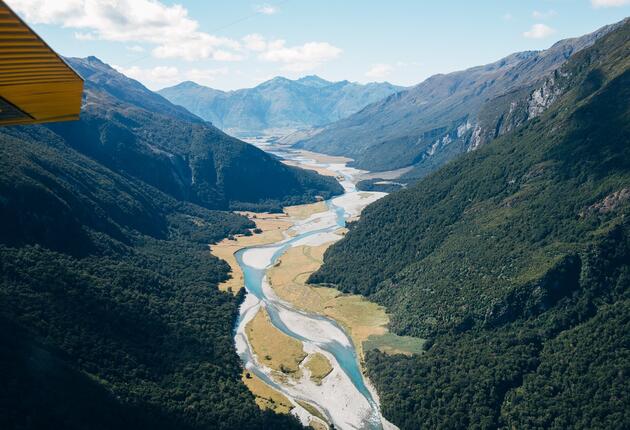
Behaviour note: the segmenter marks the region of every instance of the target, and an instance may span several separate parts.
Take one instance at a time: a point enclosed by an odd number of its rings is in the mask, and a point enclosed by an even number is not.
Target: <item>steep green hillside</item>
[[[175,199],[130,176],[114,172],[70,148],[55,134],[43,127],[0,130],[0,330],[3,347],[0,353],[0,427],[6,429],[77,429],[146,428],[169,429],[299,428],[291,419],[262,413],[240,380],[241,366],[233,346],[232,331],[241,298],[217,291],[216,284],[227,276],[227,264],[211,256],[206,245],[230,234],[247,232],[254,225],[247,219],[230,213],[212,211]]]
[[[305,203],[320,195],[326,198],[342,192],[340,185],[332,179],[282,164],[272,156],[254,147],[229,136],[180,107],[176,106],[93,57],[83,59],[69,59],[70,64],[86,79],[84,102],[80,122],[52,124],[46,127],[62,138],[67,145],[112,169],[132,176],[158,188],[173,197],[195,203],[210,209],[254,209],[278,211],[284,205]]]
[[[431,428],[627,428],[630,424],[627,372],[630,368],[629,322],[630,250],[630,27],[628,23],[572,57],[560,72],[565,90],[544,114],[496,141],[449,164],[412,187],[389,196],[367,208],[345,238],[327,250],[324,267],[310,278],[312,282],[336,284],[341,290],[362,293],[385,305],[391,314],[391,327],[396,333],[428,338],[426,353],[411,357],[389,357],[373,351],[367,358],[368,370],[379,391],[385,415],[404,429]]]
[[[330,82],[315,76],[307,76],[300,79],[294,80],[278,77],[262,83],[255,87],[226,92],[202,86],[192,82],[184,82],[178,85],[160,90],[159,93],[175,104],[183,106],[200,117],[212,122],[215,126],[231,134],[249,136],[319,126],[344,118],[358,111],[367,105],[380,100],[404,88],[387,83],[371,83],[363,85],[348,81]]]

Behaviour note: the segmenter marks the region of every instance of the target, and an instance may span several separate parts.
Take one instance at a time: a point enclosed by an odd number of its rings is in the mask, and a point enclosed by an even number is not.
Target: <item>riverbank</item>
[[[338,322],[349,334],[355,346],[361,365],[363,364],[363,344],[371,336],[381,336],[387,333],[388,318],[384,308],[357,295],[346,295],[333,288],[314,286],[306,284],[308,277],[322,265],[324,252],[334,242],[330,242],[317,246],[309,246],[303,245],[290,248],[281,256],[276,264],[268,272],[269,285],[280,299],[290,303],[301,310],[328,316]],[[315,235],[312,239],[318,239]]]
[[[325,249],[346,235],[345,222],[359,218],[362,209],[386,194],[375,192],[358,192],[355,187],[356,177],[362,172],[346,166],[346,160],[281,149],[265,148],[287,161],[305,168],[315,167],[331,171],[344,187],[345,193],[325,202],[288,208],[273,220],[259,214],[248,214],[259,226],[259,238],[246,236],[223,242],[212,248],[215,255],[226,256],[234,275],[229,288],[234,292],[245,286],[247,294],[241,308],[235,338],[236,348],[246,370],[244,382],[257,397],[257,402],[261,407],[284,413],[288,410],[305,424],[321,428],[329,424],[341,429],[350,428],[382,429],[391,427],[381,415],[377,395],[365,377],[362,366],[365,343],[383,338],[387,333],[388,318],[383,308],[362,297],[344,294],[334,289],[306,284],[309,275],[321,266]]]
[[[331,164],[336,165],[346,164],[352,160],[350,158],[320,154],[303,150],[295,150],[293,153],[296,159],[285,159],[281,162],[288,165],[305,169],[313,170],[322,175],[336,177],[341,180],[343,180],[343,176],[339,176],[339,171],[331,169],[326,166]]]
[[[251,235],[238,235],[231,238],[226,238],[214,245],[210,245],[210,252],[215,256],[227,262],[231,269],[230,278],[217,286],[222,291],[230,291],[235,295],[244,285],[243,272],[235,257],[236,252],[247,247],[265,245],[279,242],[285,238],[287,230],[292,227],[297,220],[305,219],[314,214],[328,210],[324,202],[294,206],[285,208],[283,213],[270,213],[238,212],[254,222],[256,226]]]

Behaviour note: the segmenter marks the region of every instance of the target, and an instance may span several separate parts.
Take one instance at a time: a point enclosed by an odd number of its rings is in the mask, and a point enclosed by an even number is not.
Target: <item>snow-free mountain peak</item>
[[[224,92],[192,83],[184,83],[164,89],[158,92],[170,101],[187,109],[229,133],[237,135],[256,135],[290,131],[324,125],[346,117],[360,110],[369,104],[380,100],[404,88],[387,83],[373,83],[366,85],[345,81],[331,82],[313,74],[296,80],[280,76],[275,77],[252,88]]]

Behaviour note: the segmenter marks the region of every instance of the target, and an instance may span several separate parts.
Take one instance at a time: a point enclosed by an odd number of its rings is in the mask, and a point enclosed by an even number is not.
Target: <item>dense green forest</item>
[[[42,141],[18,139],[3,132],[0,138],[0,323],[4,347],[0,356],[0,428],[167,428],[212,429],[297,427],[289,418],[262,413],[240,380],[241,366],[233,347],[232,332],[240,298],[218,291],[215,284],[228,276],[228,265],[209,254],[207,244],[231,234],[244,233],[254,226],[248,219],[230,213],[212,211],[177,200],[133,178],[117,174],[73,150],[42,128]]]
[[[233,346],[233,328],[242,296],[219,292],[215,285],[228,276],[229,266],[209,253],[208,244],[237,233],[249,234],[254,224],[245,217],[214,209],[247,208],[277,209],[281,204],[313,201],[316,195],[329,196],[342,191],[335,181],[289,167],[249,145],[228,136],[94,59],[72,61],[87,79],[82,121],[70,124],[1,128],[0,133],[0,337],[3,344],[0,354],[0,429],[139,429],[267,429],[302,428],[294,418],[261,411],[241,380],[241,364]]]
[[[391,329],[399,334],[427,338],[426,352],[412,357],[390,356],[372,350],[367,356],[367,371],[377,387],[385,416],[402,429],[493,428],[622,429],[630,426],[630,195],[630,23],[626,24],[571,58],[556,74],[564,91],[546,113],[488,145],[455,160],[412,187],[393,194],[368,207],[344,239],[327,250],[323,267],[309,278],[311,282],[334,284],[344,291],[361,293],[386,306],[391,316]]]

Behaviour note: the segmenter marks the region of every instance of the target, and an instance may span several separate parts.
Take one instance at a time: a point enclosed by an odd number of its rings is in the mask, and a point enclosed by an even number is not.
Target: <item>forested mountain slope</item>
[[[66,144],[110,168],[132,176],[156,187],[174,197],[192,202],[211,209],[248,209],[279,210],[281,206],[309,201],[319,194],[325,198],[343,191],[333,179],[284,165],[265,152],[229,136],[180,107],[176,106],[93,57],[84,59],[69,59],[70,64],[85,78],[85,98],[80,122],[52,124],[47,127],[62,138]]]
[[[301,428],[295,419],[261,411],[241,380],[242,367],[233,344],[233,329],[241,297],[218,291],[217,284],[228,276],[229,266],[211,255],[207,245],[235,233],[249,234],[254,224],[243,216],[216,210],[238,207],[276,208],[282,203],[314,200],[315,195],[327,196],[341,191],[337,183],[310,172],[287,167],[262,151],[229,137],[193,115],[121,75],[94,58],[70,61],[86,78],[86,97],[81,121],[76,123],[0,128],[0,334],[0,429],[252,429]]]
[[[554,93],[539,92],[540,82],[576,53],[621,24],[617,23],[582,37],[559,41],[547,50],[515,53],[494,63],[448,74],[435,75],[409,90],[395,94],[380,102],[373,103],[354,115],[325,127],[315,135],[298,143],[298,147],[327,154],[348,156],[354,159],[354,166],[374,171],[381,171],[413,166],[413,170],[405,175],[403,182],[408,182],[426,175],[461,153],[477,148],[539,114],[554,100]],[[512,102],[523,99],[526,106],[515,111]]]
[[[0,354],[0,427],[9,429],[160,428],[216,429],[253,428],[293,425],[282,419],[261,414],[248,390],[240,383],[240,362],[233,348],[232,329],[238,310],[239,298],[217,291],[216,284],[227,276],[227,264],[211,256],[206,244],[254,226],[245,218],[225,212],[210,211],[175,199],[133,178],[117,174],[66,146],[62,139],[42,127],[36,139],[30,131],[23,138],[0,134],[0,322],[5,346]],[[20,135],[18,127],[11,132]]]
[[[380,100],[405,88],[386,83],[369,83],[364,85],[348,81],[330,82],[316,76],[308,76],[295,80],[278,77],[262,83],[253,88],[242,89],[226,92],[199,85],[193,82],[184,82],[175,86],[160,90],[159,93],[172,102],[185,107],[192,112],[231,134],[240,135],[256,135],[319,126],[333,122],[357,112],[369,104]]]
[[[540,116],[491,143],[452,162],[410,188],[391,195],[368,207],[344,239],[327,250],[323,267],[311,277],[311,282],[334,284],[345,291],[362,293],[386,306],[391,315],[391,327],[396,333],[429,338],[427,352],[413,357],[389,356],[374,351],[367,355],[367,367],[380,395],[385,416],[404,429],[431,428],[542,428],[621,429],[630,426],[629,397],[630,335],[630,24],[625,24],[574,56],[559,71],[567,90]]]

